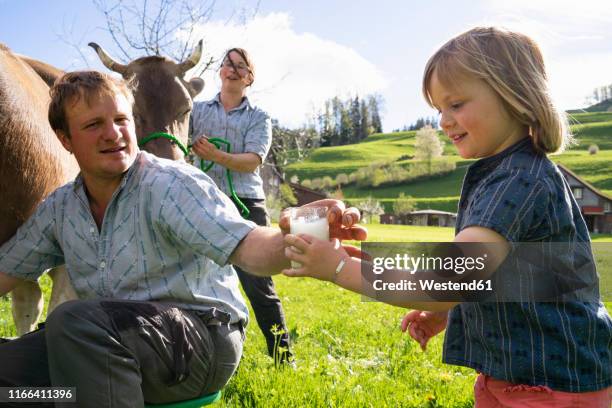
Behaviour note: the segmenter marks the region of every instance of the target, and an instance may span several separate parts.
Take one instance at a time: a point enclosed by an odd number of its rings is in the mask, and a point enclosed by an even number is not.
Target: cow
[[[184,62],[177,63],[165,57],[157,56],[148,56],[137,59],[125,65],[114,61],[97,43],[88,43],[95,50],[103,64],[109,69],[122,75],[124,79],[133,82],[134,88],[134,117],[137,137],[139,141],[154,133],[163,132],[175,136],[184,146],[188,145],[189,119],[193,103],[193,98],[204,88],[204,82],[200,77],[195,77],[187,81],[183,78],[186,72],[197,64],[202,56],[202,40],[200,40],[188,58]],[[165,138],[157,138],[145,144],[142,149],[163,158],[178,160],[184,160],[184,153],[176,144]]]
[[[75,159],[63,148],[49,124],[47,118],[49,95],[49,84],[62,72],[47,64],[12,53],[8,47],[0,43],[0,158],[0,195],[3,199],[0,203],[0,245],[8,240],[22,223],[31,215],[39,203],[53,190],[75,177],[78,172],[78,166]],[[24,282],[12,291],[13,315],[17,333],[21,335],[33,329],[42,311],[42,295],[37,282]],[[49,307],[50,311],[61,302],[76,297],[62,268],[50,273],[54,283],[54,289]]]

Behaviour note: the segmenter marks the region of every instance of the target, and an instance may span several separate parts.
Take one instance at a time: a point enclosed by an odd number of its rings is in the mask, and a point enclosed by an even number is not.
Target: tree
[[[370,113],[368,106],[362,98],[360,103],[361,119],[361,123],[359,128],[360,132],[358,136],[359,141],[366,139],[368,135],[372,133]]]
[[[318,147],[319,137],[316,131],[313,127],[304,126],[298,129],[291,129],[281,126],[277,119],[272,119],[272,143],[268,157],[268,161],[274,163],[282,170],[289,164],[305,159],[313,148]]]
[[[95,7],[104,15],[106,24],[105,30],[110,34],[119,51],[118,59],[125,63],[143,55],[165,55],[177,61],[183,61],[199,40],[197,32],[197,28],[210,21],[215,14],[216,0],[151,0],[142,2],[137,0],[94,0]],[[234,11],[227,23],[237,19],[243,24],[258,12],[259,0],[252,9],[245,7]],[[214,57],[209,55],[203,58],[196,75],[200,75],[204,72],[216,61]]]
[[[441,156],[443,151],[443,147],[435,129],[428,125],[427,125],[416,132],[415,149],[415,158],[426,162],[428,167],[428,174],[431,174],[431,163],[433,159]]]
[[[397,215],[405,215],[411,212],[416,210],[416,202],[411,196],[407,196],[402,192],[396,200],[393,205],[393,213]]]
[[[372,218],[376,216],[376,217],[381,215],[384,213],[384,209],[379,201],[374,199],[372,196],[368,196],[367,198],[355,204],[356,207],[360,209],[363,216],[363,222],[365,223],[372,222]]]
[[[352,133],[351,131],[350,143],[357,143],[360,141],[360,137],[363,132],[361,128],[362,124],[361,111],[360,101],[358,96],[354,96],[356,97],[350,102],[350,111],[349,111],[351,127]]]
[[[372,131],[375,133],[382,133],[382,126],[379,109],[382,99],[380,96],[370,96],[368,99],[368,107],[370,111],[371,117],[371,121]]]
[[[337,186],[340,187],[341,185],[345,185],[348,184],[349,180],[349,178],[347,174],[343,173],[340,173],[336,175],[336,177],[335,181]]]

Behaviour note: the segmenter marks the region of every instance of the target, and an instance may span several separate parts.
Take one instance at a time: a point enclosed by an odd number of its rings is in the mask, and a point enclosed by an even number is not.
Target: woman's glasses
[[[222,63],[221,67],[224,68],[232,68],[236,71],[244,74],[248,73],[252,73],[251,69],[249,67],[242,63],[236,63],[235,65],[231,59],[227,59]]]

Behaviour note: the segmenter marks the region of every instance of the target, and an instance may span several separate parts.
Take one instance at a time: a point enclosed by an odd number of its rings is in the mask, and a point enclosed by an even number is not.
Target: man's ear
[[[72,150],[71,141],[70,137],[63,131],[61,130],[55,130],[55,132],[59,140],[63,146],[68,152],[72,154]]]

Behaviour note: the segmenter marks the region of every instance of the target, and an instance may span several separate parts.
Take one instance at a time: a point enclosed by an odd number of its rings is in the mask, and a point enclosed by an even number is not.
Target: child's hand
[[[333,281],[336,273],[335,269],[342,259],[348,260],[352,254],[358,255],[355,251],[359,251],[357,248],[341,245],[339,240],[334,238],[330,241],[320,240],[306,234],[295,235],[289,234],[285,236],[285,256],[292,261],[298,262],[303,266],[295,269],[286,269],[281,272],[285,275],[292,277],[311,277],[322,280]]]
[[[405,333],[407,329],[410,336],[419,343],[423,351],[425,351],[428,341],[433,337],[445,329],[447,323],[448,311],[436,312],[413,310],[404,317],[401,324],[401,330]]]

